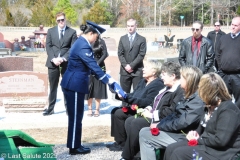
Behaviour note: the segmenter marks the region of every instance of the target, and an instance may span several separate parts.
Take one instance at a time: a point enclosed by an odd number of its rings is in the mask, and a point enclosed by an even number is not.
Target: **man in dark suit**
[[[125,35],[121,37],[119,42],[118,49],[118,57],[120,61],[121,64],[120,69],[120,84],[122,88],[126,93],[130,93],[132,84],[134,89],[142,78],[143,59],[146,53],[146,41],[145,37],[142,36],[137,33],[136,34],[137,23],[135,19],[129,19],[127,22],[127,26],[128,34]]]
[[[56,21],[58,25],[54,27],[49,29],[47,33],[46,44],[46,50],[48,55],[46,63],[46,67],[48,67],[48,74],[50,90],[49,99],[48,97],[49,102],[48,109],[45,109],[43,113],[44,116],[50,115],[54,113],[54,107],[56,102],[57,92],[60,74],[63,76],[64,72],[66,71],[68,60],[69,54],[69,50],[77,38],[76,31],[67,26],[66,25],[66,20],[65,13],[61,12],[60,12],[56,14]],[[64,96],[64,102],[66,108],[66,102]]]
[[[216,60],[216,56],[217,58],[216,53],[216,48],[217,44],[222,36],[226,34],[227,33],[223,32],[220,28],[221,26],[220,22],[215,22],[215,26],[214,24],[215,29],[214,30],[209,32],[207,36],[207,38],[211,40],[213,48],[215,55],[214,65],[216,68],[217,71],[218,69],[217,63]]]

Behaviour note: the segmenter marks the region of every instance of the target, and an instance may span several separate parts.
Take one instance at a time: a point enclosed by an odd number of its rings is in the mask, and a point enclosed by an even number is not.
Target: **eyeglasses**
[[[57,22],[59,23],[61,22],[59,21],[64,22],[65,19],[58,19]]]
[[[198,28],[192,28],[191,29],[194,33],[195,29],[197,33],[200,29]]]
[[[221,25],[214,25],[215,27],[219,27]]]

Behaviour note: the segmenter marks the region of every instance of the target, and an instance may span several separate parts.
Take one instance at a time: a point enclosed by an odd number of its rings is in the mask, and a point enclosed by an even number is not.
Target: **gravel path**
[[[82,155],[70,155],[68,154],[68,150],[65,145],[56,145],[54,148],[54,153],[55,153],[58,160],[94,160],[119,160],[121,157],[121,152],[117,152],[109,151],[109,150],[105,145],[104,143],[96,143],[94,144],[84,144],[84,146],[91,148],[91,152],[90,154]]]

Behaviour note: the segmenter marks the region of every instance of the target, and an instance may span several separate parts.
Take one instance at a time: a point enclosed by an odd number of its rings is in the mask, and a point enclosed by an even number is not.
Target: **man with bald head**
[[[220,28],[221,28],[221,26],[220,22],[215,22],[214,27],[214,31],[210,31],[207,36],[207,38],[211,40],[213,47],[214,52],[216,52],[216,45],[219,41],[221,37],[222,36],[226,34],[227,33],[223,32]],[[215,66],[218,71],[218,67],[216,61],[215,62]],[[216,58],[216,55],[215,56]]]
[[[231,26],[231,33],[222,36],[217,45],[216,50],[216,56],[217,62],[219,69],[218,74],[222,77],[226,84],[228,88],[230,94],[232,94],[235,100],[235,104],[240,108],[240,61],[239,63],[240,57],[240,28],[240,17],[236,17],[232,19]]]
[[[214,59],[214,53],[212,45],[209,39],[208,39],[201,34],[203,29],[203,23],[200,21],[195,21],[193,24],[191,29],[192,31],[193,36],[191,36],[187,38],[181,43],[181,47],[179,57],[179,62],[181,65],[182,66],[189,65],[193,65],[199,68],[204,73],[205,73],[209,72],[213,65]]]

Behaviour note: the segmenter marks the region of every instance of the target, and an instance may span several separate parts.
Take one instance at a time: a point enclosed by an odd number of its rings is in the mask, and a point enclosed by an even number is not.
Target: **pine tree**
[[[105,1],[103,2],[99,2],[95,3],[95,4],[86,15],[83,16],[83,21],[86,22],[86,20],[89,20],[94,22],[98,24],[107,24],[112,25],[114,16],[113,15],[110,9],[109,11],[109,7],[110,8],[107,2]]]

